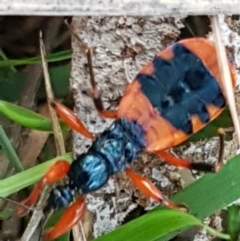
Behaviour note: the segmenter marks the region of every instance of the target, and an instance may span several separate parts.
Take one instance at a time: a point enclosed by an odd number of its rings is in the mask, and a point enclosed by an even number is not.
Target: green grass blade
[[[4,101],[0,101],[0,114],[1,114],[13,121],[23,126],[31,129],[42,130],[46,130],[51,131],[52,129],[51,123],[50,119],[47,118],[30,110],[24,108],[8,102]]]
[[[20,172],[24,170],[24,168],[14,149],[5,133],[5,132],[1,125],[0,126],[0,145],[2,148],[4,153],[7,157],[12,165],[17,170],[15,171]]]
[[[0,114],[4,115],[7,118],[13,121],[22,126],[32,129],[43,131],[52,131],[52,124],[50,119],[43,116],[32,111],[14,104],[4,101],[0,101]],[[65,126],[67,125],[63,124],[61,125],[64,131],[68,128]]]
[[[43,176],[47,169],[51,165],[58,160],[65,160],[69,162],[70,163],[72,162],[72,158],[71,153],[69,153],[62,156],[60,156],[31,168],[22,172],[19,173],[0,181],[0,197],[6,197],[23,189],[35,183]]]
[[[229,161],[218,173],[213,173],[207,174],[190,185],[185,189],[178,192],[173,198],[173,200],[180,203],[184,203],[189,207],[190,211],[196,218],[201,220],[211,215],[217,211],[228,205],[240,197],[240,157],[236,156]],[[183,230],[194,225],[199,225],[196,220],[190,219],[184,220],[189,217],[186,216],[178,222],[176,217],[168,218],[171,216],[165,215],[167,211],[162,207],[158,207],[151,212],[135,220],[130,222],[114,231],[95,240],[96,241],[113,241],[128,240],[135,241],[139,240],[154,241],[165,241],[169,240]],[[171,223],[175,223],[173,227]]]
[[[169,209],[164,209],[160,211],[156,210],[151,212],[137,219],[132,221],[128,224],[119,228],[115,231],[103,236],[96,239],[93,241],[120,241],[124,240],[133,241],[157,241],[161,240],[168,235],[177,231],[182,231],[186,229],[191,227],[196,226],[204,227],[203,223],[192,215],[177,210]],[[213,234],[218,235],[222,238],[228,239],[230,238],[228,235],[220,233],[215,233]]]
[[[183,190],[179,192],[174,196],[173,200],[177,202],[184,203],[188,206],[192,214],[200,219],[203,219],[211,215],[215,212],[230,204],[239,198],[240,198],[240,156],[238,155],[227,162],[227,164],[217,173],[210,173],[206,174],[201,178]]]
[[[30,57],[32,58],[27,58],[20,60],[9,60],[7,59],[0,61],[0,67],[7,67],[14,66],[27,65],[31,64],[40,63],[41,61],[41,57]],[[67,50],[56,53],[53,53],[48,56],[47,59],[48,62],[57,62],[69,59],[71,59],[72,54],[71,50]]]
[[[183,230],[190,227],[195,226],[202,226],[202,222],[197,219],[191,215],[186,213],[181,212],[177,210],[164,209],[160,211],[155,210],[137,219],[132,221],[128,224],[124,226],[118,228],[117,230],[93,240],[96,241],[120,241],[124,240],[133,241],[156,241],[160,239],[168,234],[177,230]]]

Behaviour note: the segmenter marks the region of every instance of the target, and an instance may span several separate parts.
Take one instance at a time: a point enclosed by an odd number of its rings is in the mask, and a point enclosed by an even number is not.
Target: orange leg
[[[177,167],[181,167],[191,169],[208,172],[212,172],[215,170],[214,166],[204,163],[194,163],[186,159],[184,159],[178,158],[164,151],[159,151],[155,153],[165,161],[172,165],[176,166]]]
[[[113,111],[105,110],[103,104],[100,93],[97,89],[97,86],[95,80],[93,68],[92,61],[92,49],[86,46],[86,48],[85,52],[87,56],[89,69],[90,80],[92,88],[92,92],[94,104],[97,110],[102,117],[107,118],[113,118],[113,119],[117,118],[117,111]]]
[[[164,151],[160,151],[156,152],[157,155],[165,161],[172,165],[177,166],[175,167],[191,168],[191,165],[192,163],[186,159],[181,159],[174,156]]]
[[[43,177],[37,184],[28,198],[21,203],[25,205],[26,206],[33,206],[36,202],[41,191],[45,185],[50,184],[60,180],[66,175],[69,169],[70,165],[68,162],[64,161],[58,161],[52,165],[47,171]],[[27,214],[28,210],[26,209],[22,206],[21,206],[17,209],[16,213],[18,216],[22,216]]]
[[[55,239],[60,236],[67,232],[67,231],[71,230],[73,226],[77,224],[82,218],[84,214],[86,208],[85,203],[84,197],[80,196],[73,204],[67,208],[61,218],[53,228],[49,230],[44,233],[44,240],[48,241],[51,240]]]
[[[86,55],[88,63],[89,72],[91,85],[92,87],[92,93],[94,104],[97,110],[102,117],[107,118],[113,118],[113,119],[117,118],[117,111],[112,111],[106,110],[104,109],[101,97],[101,95],[97,89],[97,86],[95,80],[93,68],[92,61],[93,50],[86,45],[79,37],[77,33],[74,28],[73,28],[67,23],[66,23],[69,28],[71,32],[76,38],[83,53]]]
[[[137,188],[148,197],[160,203],[162,203],[166,206],[170,208],[181,209],[185,210],[183,211],[188,211],[187,207],[183,204],[178,204],[171,201],[166,197],[162,194],[160,190],[156,188],[156,186],[149,180],[140,175],[135,172],[130,168],[126,168],[125,171],[128,176],[132,181]]]
[[[92,139],[94,139],[94,134],[90,132],[89,131],[78,118],[72,111],[63,105],[59,103],[52,101],[51,104],[52,106],[55,110],[58,116],[72,129],[76,131],[86,137]]]
[[[219,154],[219,156],[217,164],[214,166],[204,163],[193,163],[190,161],[186,159],[181,159],[174,156],[164,151],[157,151],[156,154],[165,161],[172,165],[185,168],[192,169],[200,171],[209,172],[216,172],[220,170],[223,164],[224,144],[224,139],[225,133],[223,129],[221,128],[220,127],[218,131],[220,143]]]

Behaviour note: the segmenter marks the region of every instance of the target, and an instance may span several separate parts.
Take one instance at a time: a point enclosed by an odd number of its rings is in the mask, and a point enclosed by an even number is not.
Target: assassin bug
[[[93,139],[93,143],[89,150],[76,158],[71,165],[64,160],[58,161],[45,173],[44,177],[40,180],[31,194],[23,203],[29,206],[34,205],[43,186],[58,181],[67,175],[68,179],[66,185],[59,185],[51,191],[44,211],[57,210],[68,207],[61,218],[55,226],[44,234],[45,240],[51,240],[58,237],[68,231],[82,218],[85,208],[85,194],[96,190],[103,186],[111,175],[124,170],[127,175],[133,182],[146,196],[171,208],[186,208],[185,206],[171,201],[167,198],[155,187],[151,181],[134,172],[129,166],[141,151],[153,152],[167,162],[178,167],[207,171],[215,171],[220,167],[221,161],[215,166],[202,163],[193,163],[187,160],[175,157],[165,151],[170,148],[178,145],[186,140],[194,133],[200,130],[209,122],[216,118],[223,110],[226,105],[223,86],[220,75],[214,44],[203,38],[193,38],[180,41],[161,52],[149,63],[142,69],[133,81],[127,88],[116,111],[110,111],[103,108],[102,100],[95,84],[92,63],[92,50],[81,42],[81,46],[88,58],[90,79],[92,84],[93,100],[97,110],[102,117],[115,119],[114,123],[100,135],[96,136],[87,130],[80,120],[70,110],[58,103],[52,102],[53,107],[61,119],[73,129],[88,138]],[[229,63],[232,77],[232,85],[235,86],[235,74],[233,66]],[[73,202],[75,195],[78,195],[77,199]],[[220,152],[220,161],[222,157]]]

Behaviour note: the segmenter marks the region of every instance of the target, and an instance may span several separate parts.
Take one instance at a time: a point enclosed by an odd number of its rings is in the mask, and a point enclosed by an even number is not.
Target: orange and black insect
[[[92,50],[86,47],[85,50],[88,57],[90,69],[90,77],[93,89],[93,98],[96,107],[101,116],[115,119],[114,123],[100,135],[96,136],[87,130],[81,122],[70,110],[58,103],[52,102],[53,106],[60,118],[64,121],[74,130],[89,138],[93,139],[93,143],[89,150],[76,158],[70,166],[65,160],[56,162],[46,173],[36,186],[32,193],[23,204],[31,206],[36,202],[38,195],[44,185],[55,182],[67,175],[67,183],[56,187],[52,189],[44,211],[56,210],[67,208],[65,212],[54,228],[44,234],[46,240],[51,240],[70,230],[82,218],[85,208],[85,202],[84,195],[100,188],[106,183],[111,175],[121,171],[125,171],[136,187],[149,197],[171,208],[178,208],[182,205],[174,203],[168,199],[147,179],[136,173],[131,169],[130,165],[139,154],[144,151],[155,153],[164,160],[175,166],[206,171],[215,171],[216,166],[200,163],[194,164],[187,160],[176,158],[165,151],[179,144],[186,140],[194,133],[200,130],[208,123],[217,117],[223,110],[226,105],[223,86],[220,75],[214,44],[203,38],[194,38],[181,41],[161,52],[149,63],[145,66],[127,88],[116,111],[104,110],[103,105],[95,84],[91,60]],[[233,66],[229,63],[232,76],[232,84],[235,85],[235,75]],[[73,200],[77,194],[79,196],[74,203]]]

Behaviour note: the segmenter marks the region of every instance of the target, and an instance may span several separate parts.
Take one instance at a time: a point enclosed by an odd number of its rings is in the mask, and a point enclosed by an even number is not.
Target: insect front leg
[[[51,166],[50,167],[45,174],[36,185],[33,190],[32,192],[27,199],[22,202],[25,206],[34,206],[34,205],[38,199],[40,193],[44,187],[45,186],[48,184],[50,184],[58,181],[65,177],[69,169],[70,165],[68,162],[63,160],[64,161],[58,161]],[[20,207],[16,210],[16,214],[20,216],[26,215],[28,211],[28,210],[23,207],[24,206],[18,206]]]
[[[79,37],[77,33],[73,27],[70,24],[66,23],[69,28],[71,32],[78,41],[78,43],[82,51],[86,56],[87,58],[89,71],[90,81],[92,89],[92,96],[95,107],[100,115],[105,118],[113,118],[113,119],[117,118],[117,111],[114,110],[114,111],[104,109],[103,103],[101,97],[101,93],[98,91],[97,86],[95,79],[95,75],[94,74],[92,61],[93,49],[87,46]]]
[[[78,223],[83,217],[84,213],[86,209],[85,201],[84,197],[80,196],[72,205],[67,208],[60,219],[53,228],[49,230],[44,233],[44,237],[43,239],[47,241],[55,239],[72,229],[72,227]]]
[[[95,80],[93,68],[92,61],[92,56],[93,52],[91,48],[87,48],[86,53],[88,61],[89,70],[90,80],[92,88],[92,94],[93,100],[95,107],[100,115],[101,116],[105,118],[110,118],[114,119],[117,118],[117,111],[115,110],[113,111],[104,109],[103,103],[101,97],[101,93],[98,91],[97,86]]]
[[[169,208],[180,209],[184,211],[188,211],[188,208],[185,206],[187,205],[175,203],[170,200],[162,194],[160,190],[148,179],[140,175],[135,172],[130,168],[126,168],[125,171],[128,176],[132,181],[137,188],[148,197],[152,199],[157,202],[161,203]]]

